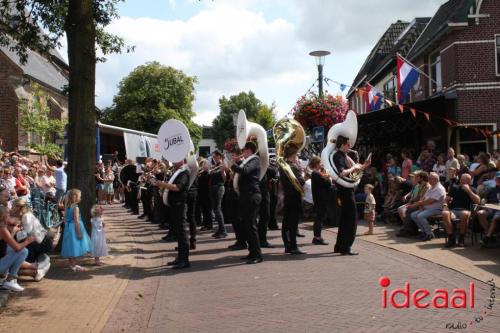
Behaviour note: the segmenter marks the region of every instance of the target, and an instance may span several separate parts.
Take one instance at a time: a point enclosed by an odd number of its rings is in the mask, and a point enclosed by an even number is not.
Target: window
[[[432,77],[431,84],[431,95],[437,92],[441,91],[442,86],[441,67],[441,60],[440,53],[431,56],[430,66],[431,68],[431,79]]]
[[[392,78],[387,81],[384,85],[384,98],[388,99],[388,100],[396,102],[396,78],[394,75]]]
[[[495,51],[496,61],[496,75],[499,76],[500,76],[500,35],[496,35],[495,38],[495,47],[496,53]]]

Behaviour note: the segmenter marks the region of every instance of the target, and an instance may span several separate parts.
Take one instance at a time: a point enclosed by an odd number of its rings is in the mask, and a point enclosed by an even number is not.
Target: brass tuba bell
[[[304,148],[306,141],[306,135],[304,129],[300,123],[293,119],[283,118],[276,123],[273,128],[273,134],[276,145],[276,162],[279,167],[286,175],[296,190],[303,196],[304,192],[302,186],[295,176],[289,165],[284,158],[284,149],[286,144],[293,143],[299,148],[299,152]]]

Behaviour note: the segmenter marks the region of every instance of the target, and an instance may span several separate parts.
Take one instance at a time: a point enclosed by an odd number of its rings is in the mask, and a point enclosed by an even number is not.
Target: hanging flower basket
[[[314,127],[323,126],[325,127],[325,133],[332,126],[337,123],[342,122],[348,109],[348,105],[342,96],[333,96],[328,94],[321,98],[315,93],[310,93],[301,97],[296,103],[293,109],[294,119],[298,121],[306,130],[311,131]]]

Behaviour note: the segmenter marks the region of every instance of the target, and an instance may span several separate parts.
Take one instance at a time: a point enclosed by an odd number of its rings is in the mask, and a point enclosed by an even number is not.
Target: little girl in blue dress
[[[70,267],[74,271],[85,271],[84,268],[76,264],[75,259],[84,255],[91,251],[91,244],[90,239],[83,224],[83,223],[79,209],[78,204],[81,200],[81,191],[77,189],[72,189],[67,192],[65,203],[65,225],[63,237],[62,249],[61,253],[62,257],[68,258]]]

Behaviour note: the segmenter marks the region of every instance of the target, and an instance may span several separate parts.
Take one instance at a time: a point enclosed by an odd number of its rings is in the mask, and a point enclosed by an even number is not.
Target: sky
[[[218,113],[218,101],[223,95],[227,97],[243,91],[253,91],[260,100],[267,104],[275,104],[278,118],[284,116],[294,105],[297,99],[309,89],[318,76],[314,57],[307,55],[314,50],[328,50],[332,54],[325,59],[324,76],[349,86],[372,48],[391,23],[398,20],[409,21],[416,17],[432,16],[444,0],[372,0],[366,1],[336,0],[127,0],[118,6],[120,18],[113,21],[106,29],[122,37],[128,45],[135,45],[135,53],[111,55],[106,62],[97,65],[96,80],[96,105],[101,108],[111,106],[119,82],[136,67],[150,61],[158,61],[164,65],[171,66],[197,78],[196,97],[193,109],[196,114],[194,121],[201,125],[210,125]],[[332,84],[324,89],[335,95],[340,93],[339,86]]]

